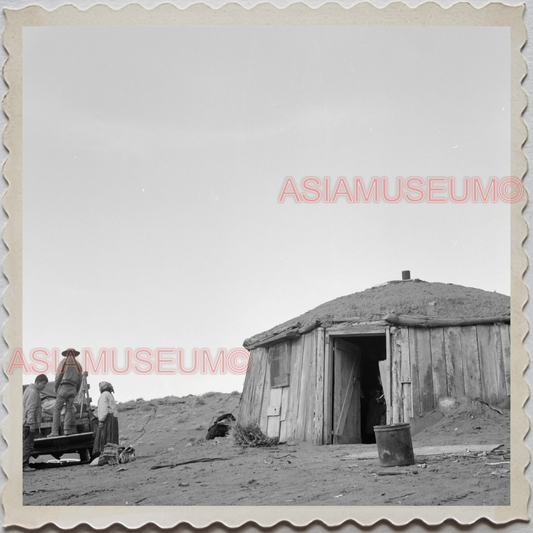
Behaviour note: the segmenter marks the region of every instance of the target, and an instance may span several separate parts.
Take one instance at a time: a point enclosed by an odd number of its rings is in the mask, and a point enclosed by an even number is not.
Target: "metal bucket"
[[[381,426],[374,426],[374,429],[380,465],[385,467],[413,465],[415,461],[410,430],[410,425],[406,423]]]

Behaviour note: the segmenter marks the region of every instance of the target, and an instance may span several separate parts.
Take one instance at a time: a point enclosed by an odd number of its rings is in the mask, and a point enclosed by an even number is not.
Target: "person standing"
[[[34,383],[29,385],[24,392],[23,397],[23,472],[34,472],[34,469],[29,467],[29,460],[33,449],[36,432],[40,431],[41,421],[41,402],[40,393],[45,387],[48,382],[47,376],[43,374],[39,374],[35,379]]]
[[[104,381],[99,383],[99,387],[101,395],[98,400],[98,417],[99,423],[95,438],[93,449],[93,455],[97,456],[101,454],[108,443],[119,444],[119,431],[116,402],[113,395],[114,391],[113,386],[108,382]]]
[[[61,410],[65,404],[65,411],[63,435],[71,435],[72,417],[72,410],[75,399],[80,389],[82,381],[82,366],[76,361],[76,357],[81,353],[73,349],[67,349],[61,353],[65,358],[58,367],[55,379],[54,388],[57,396],[54,408],[52,431],[48,436],[53,437],[59,436],[59,430],[61,419]]]

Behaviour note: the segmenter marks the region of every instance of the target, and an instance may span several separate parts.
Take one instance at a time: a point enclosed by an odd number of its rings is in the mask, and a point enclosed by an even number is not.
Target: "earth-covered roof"
[[[307,328],[313,325],[341,322],[343,318],[353,322],[364,322],[381,321],[386,314],[428,316],[443,319],[462,318],[469,319],[510,315],[510,297],[499,293],[458,285],[412,279],[413,280],[392,281],[355,293],[329,301],[301,315],[276,326],[245,341],[245,346],[262,339],[295,328]]]

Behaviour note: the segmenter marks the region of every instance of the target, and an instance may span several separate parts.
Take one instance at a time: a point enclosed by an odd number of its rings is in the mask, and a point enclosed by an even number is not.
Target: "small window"
[[[290,344],[285,342],[283,343],[279,343],[274,345],[269,348],[270,366],[270,383],[272,388],[285,387],[290,385]]]

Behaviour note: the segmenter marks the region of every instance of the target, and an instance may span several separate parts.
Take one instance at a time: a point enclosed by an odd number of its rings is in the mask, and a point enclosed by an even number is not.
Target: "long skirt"
[[[106,444],[111,443],[119,445],[119,433],[118,418],[110,414],[108,414],[102,426],[99,425],[95,437],[93,448],[93,455],[100,455],[103,451]]]

